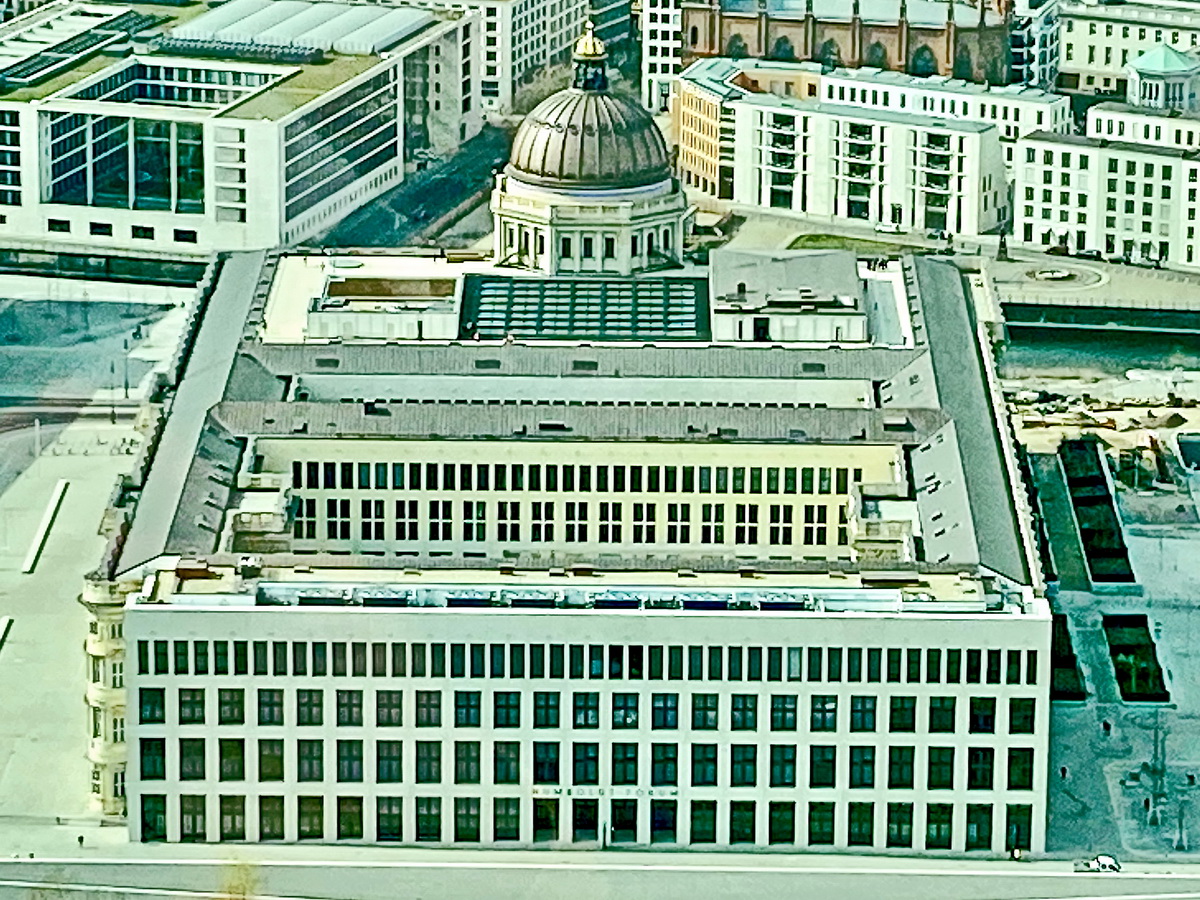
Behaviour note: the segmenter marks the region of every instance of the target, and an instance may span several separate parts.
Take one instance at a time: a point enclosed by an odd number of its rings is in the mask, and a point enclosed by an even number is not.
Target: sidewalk
[[[0,653],[0,854],[17,852],[26,839],[43,841],[43,832],[31,824],[53,824],[55,817],[85,817],[90,775],[84,757],[88,733],[84,700],[86,611],[76,602],[84,574],[96,565],[106,541],[96,532],[116,477],[133,463],[133,455],[111,452],[133,436],[130,426],[76,421],[0,495],[0,614],[14,617],[12,630]],[[70,482],[61,508],[33,574],[21,574],[21,566],[55,485],[60,478]],[[81,451],[54,455],[53,448]]]

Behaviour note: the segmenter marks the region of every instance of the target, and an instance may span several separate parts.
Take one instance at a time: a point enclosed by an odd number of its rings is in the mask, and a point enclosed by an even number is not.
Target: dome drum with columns
[[[606,50],[589,25],[574,49],[575,73],[572,86],[547,98],[528,115],[517,131],[508,165],[498,179],[492,198],[497,262],[550,274],[626,274],[678,264],[689,214],[686,198],[671,171],[666,143],[649,113],[636,101],[610,92],[605,68]]]

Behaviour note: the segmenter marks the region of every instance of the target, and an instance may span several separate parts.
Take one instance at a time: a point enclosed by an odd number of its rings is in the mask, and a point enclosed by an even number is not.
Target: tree
[[[731,58],[738,59],[747,58],[749,55],[749,50],[745,40],[741,34],[735,33],[729,39],[726,46],[726,56]]]

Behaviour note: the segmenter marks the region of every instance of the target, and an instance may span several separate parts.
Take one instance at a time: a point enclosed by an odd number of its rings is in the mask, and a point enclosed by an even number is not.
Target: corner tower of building
[[[501,264],[551,274],[629,274],[678,264],[688,215],[687,199],[671,170],[666,142],[651,115],[634,100],[610,91],[606,67],[607,51],[589,24],[574,50],[575,70],[572,85],[546,99],[531,112],[518,129],[508,165],[499,177],[492,197],[496,258]]]

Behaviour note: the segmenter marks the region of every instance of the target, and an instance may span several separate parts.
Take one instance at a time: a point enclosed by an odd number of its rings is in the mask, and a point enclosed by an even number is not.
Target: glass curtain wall
[[[51,137],[50,181],[45,200],[52,202],[100,207],[199,213],[204,212],[205,188],[203,153],[203,131],[202,124],[153,119],[77,114],[45,113]]]

